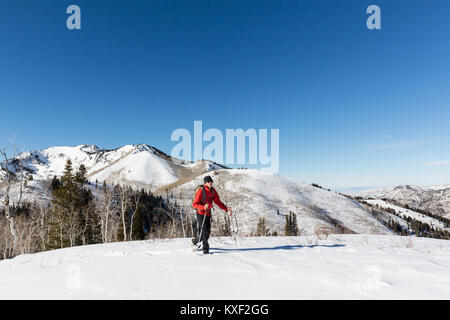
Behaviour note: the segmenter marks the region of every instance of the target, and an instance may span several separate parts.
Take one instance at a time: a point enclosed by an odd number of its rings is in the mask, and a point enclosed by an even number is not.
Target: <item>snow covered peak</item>
[[[103,150],[102,148],[95,145],[84,144],[76,147],[77,148],[79,148],[79,150],[88,153],[95,153],[100,151]]]
[[[40,150],[23,152],[16,159],[33,175],[33,179],[44,181],[63,174],[66,163],[70,158],[75,171],[82,163],[87,169],[87,176],[89,181],[103,183],[129,185],[133,187],[153,190],[174,182],[183,177],[191,175],[195,172],[202,172],[216,169],[221,167],[209,161],[205,161],[201,163],[178,163],[171,157],[154,147],[145,144],[127,145],[111,150],[105,149],[89,143],[76,146],[55,146]],[[16,165],[12,164],[10,170],[15,171],[18,161]]]
[[[439,215],[450,216],[450,184],[445,185],[422,187],[418,186],[406,185],[397,186],[392,188],[382,188],[354,193],[357,195],[366,198],[382,199],[384,198],[394,200],[404,204],[407,204],[413,208],[419,208]]]

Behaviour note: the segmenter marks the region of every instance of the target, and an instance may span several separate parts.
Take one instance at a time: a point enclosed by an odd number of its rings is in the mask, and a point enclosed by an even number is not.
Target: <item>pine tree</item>
[[[258,222],[256,234],[259,236],[267,236],[269,233],[269,229],[267,228],[267,224],[265,218],[261,217]]]
[[[286,236],[297,236],[298,234],[298,228],[296,214],[292,213],[294,212],[289,212],[289,216],[286,216],[285,233]]]
[[[299,232],[298,231],[297,217],[295,213],[291,213],[292,215],[291,233],[291,235],[296,236],[297,236]]]
[[[137,210],[133,219],[133,224],[132,235],[132,240],[144,240],[146,236],[145,229],[144,231],[145,223],[143,217],[142,210],[143,212],[143,205],[139,204]]]
[[[290,216],[286,215],[285,218],[286,218],[285,227],[285,236],[291,236],[291,221]]]
[[[81,235],[81,240],[83,245],[100,243],[102,242],[101,233],[101,223],[100,218],[96,212],[93,204],[89,203],[87,207],[81,212],[80,217],[80,224],[83,231]]]
[[[81,164],[77,172],[76,172],[74,180],[81,185],[84,185],[87,181],[87,171],[86,167],[82,164]]]
[[[75,175],[73,173],[72,162],[68,159],[59,185],[55,179],[51,184],[57,186],[52,190],[53,200],[53,212],[50,218],[48,235],[49,243],[49,248],[61,248],[85,244],[98,243],[100,232],[99,226],[100,224],[99,219],[92,207],[92,203],[93,197],[90,191],[84,188],[83,185],[86,180],[86,169],[82,164]]]
[[[61,180],[63,184],[70,183],[72,182],[73,178],[73,174],[72,163],[70,159],[69,158],[66,162],[65,168]]]
[[[51,183],[50,187],[50,191],[52,191],[52,192],[58,188],[58,187],[62,185],[61,181],[55,176],[54,176]]]

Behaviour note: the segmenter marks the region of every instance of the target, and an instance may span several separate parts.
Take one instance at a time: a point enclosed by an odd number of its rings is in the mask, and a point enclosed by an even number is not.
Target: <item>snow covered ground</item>
[[[0,261],[0,299],[25,298],[42,299],[248,299],[450,299],[450,241],[408,237],[372,235],[333,235],[321,240],[314,236],[300,237],[278,237],[244,238],[238,240],[237,245],[229,238],[211,238],[211,251],[214,255],[205,256],[192,253],[187,247],[187,239],[154,240],[96,245],[64,249],[29,255],[22,255],[10,260]]]

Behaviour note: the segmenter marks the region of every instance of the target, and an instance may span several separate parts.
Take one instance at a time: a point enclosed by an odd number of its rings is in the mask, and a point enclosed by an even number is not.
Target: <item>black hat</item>
[[[211,182],[213,182],[213,178],[212,180],[211,176],[205,176],[204,179],[204,183]]]

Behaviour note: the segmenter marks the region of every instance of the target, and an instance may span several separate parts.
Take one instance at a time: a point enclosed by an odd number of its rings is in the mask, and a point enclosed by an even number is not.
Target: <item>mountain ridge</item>
[[[63,174],[66,162],[70,158],[75,171],[81,163],[86,167],[88,179],[94,192],[96,184],[124,185],[139,189],[143,188],[166,197],[175,205],[181,206],[184,212],[191,212],[192,193],[197,185],[203,182],[204,174],[212,175],[217,189],[225,202],[235,208],[236,217],[240,219],[242,233],[253,234],[260,218],[266,218],[270,232],[284,233],[285,217],[291,211],[299,216],[299,229],[301,233],[312,234],[319,229],[331,232],[367,233],[382,234],[391,234],[390,230],[376,220],[355,201],[341,195],[273,174],[268,174],[256,169],[230,169],[207,160],[192,162],[184,162],[178,159],[174,159],[158,149],[144,144],[124,146],[109,150],[93,145],[84,144],[73,147],[61,146],[21,153],[18,157],[12,160],[9,169],[14,172],[21,165],[26,168],[26,174],[32,177],[24,191],[24,199],[31,201],[38,199],[45,202],[53,198],[47,185],[54,176],[59,177]],[[12,189],[12,195],[18,195],[18,187]]]
[[[337,233],[341,232],[350,233],[386,234],[392,233],[385,225],[376,219],[362,206],[356,201],[342,195],[296,181],[274,174],[268,174],[256,169],[231,169],[207,160],[189,162],[175,159],[156,148],[145,144],[127,145],[113,149],[104,149],[95,145],[84,144],[73,147],[58,146],[45,149],[24,152],[10,162],[9,171],[14,172],[22,165],[26,170],[26,176],[31,176],[24,191],[24,199],[32,201],[37,199],[46,202],[52,198],[47,183],[55,176],[60,177],[63,173],[67,159],[71,159],[75,171],[81,163],[86,167],[88,179],[92,185],[100,184],[129,186],[136,189],[145,189],[159,195],[166,196],[173,204],[182,208],[184,212],[191,212],[192,193],[196,186],[203,182],[203,177],[207,174],[212,176],[223,201],[234,208],[236,215],[242,223],[241,231],[250,234],[255,232],[257,222],[262,218],[266,219],[270,232],[284,233],[285,216],[292,212],[298,215],[300,234],[313,234],[318,232]],[[12,188],[12,196],[17,196],[19,188]]]
[[[411,207],[429,211],[434,214],[441,215],[445,217],[450,217],[450,183],[448,184],[422,187],[413,185],[403,185],[387,188],[380,188],[353,193],[353,195],[368,199],[370,198],[379,199],[385,198],[390,200],[394,200],[400,203],[406,204]]]

